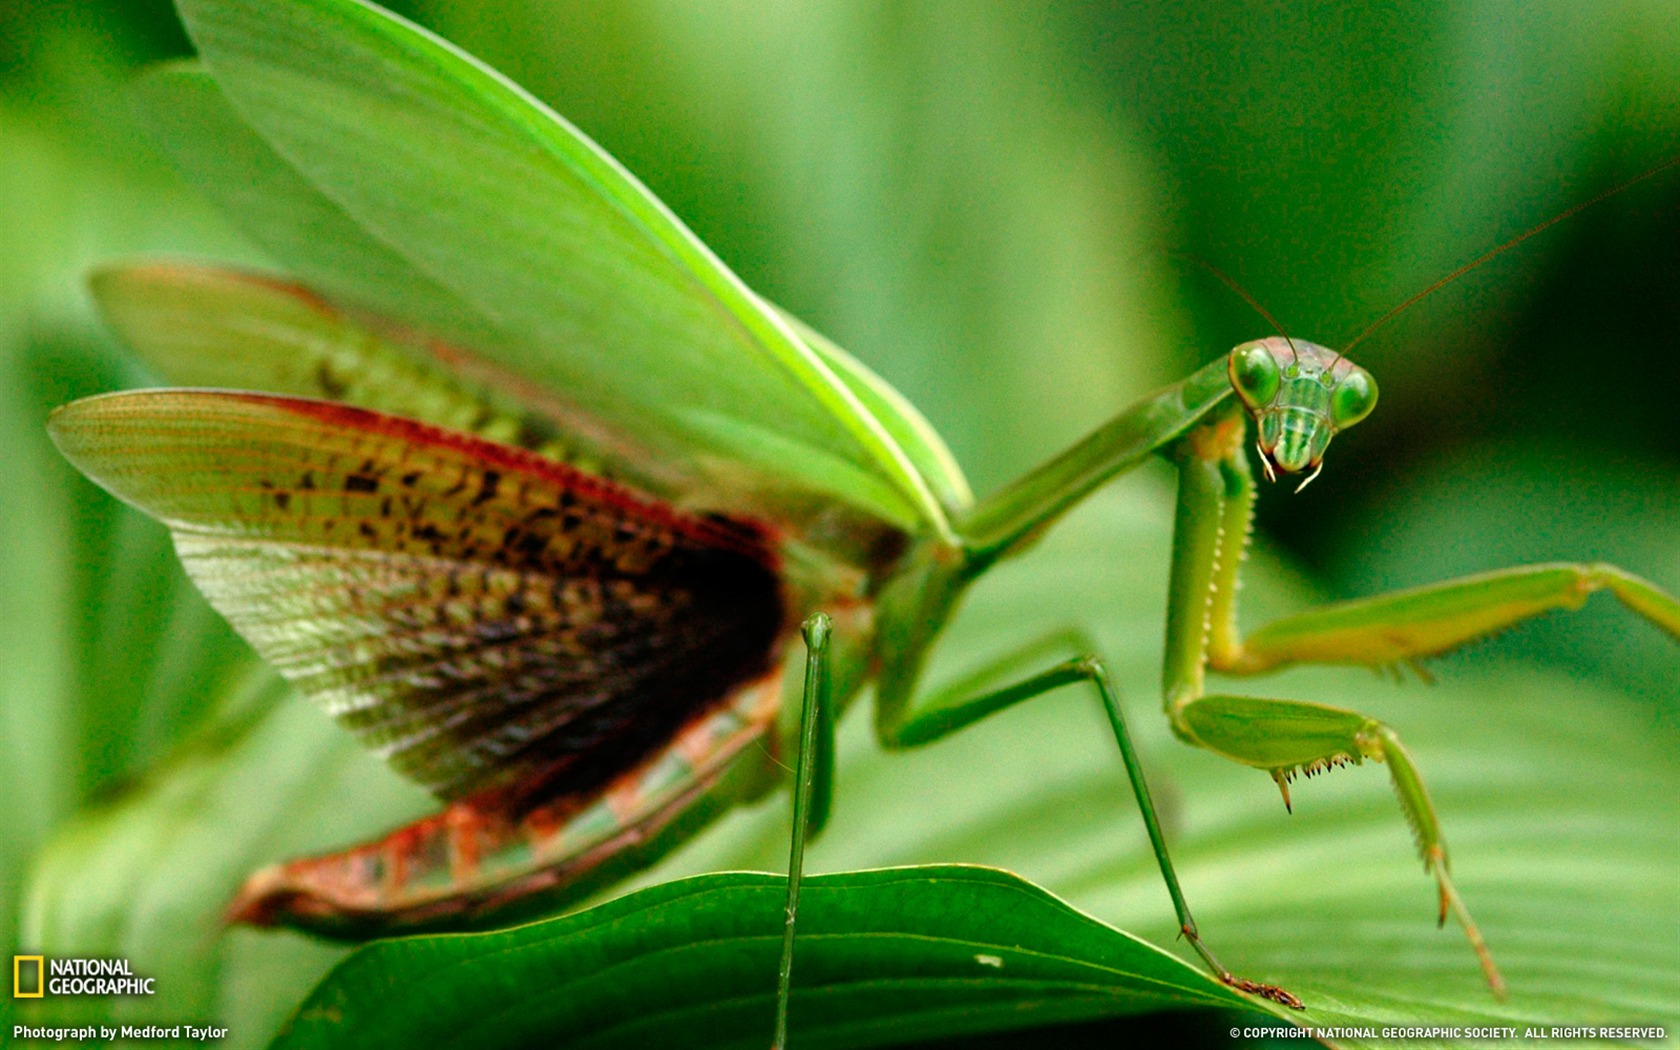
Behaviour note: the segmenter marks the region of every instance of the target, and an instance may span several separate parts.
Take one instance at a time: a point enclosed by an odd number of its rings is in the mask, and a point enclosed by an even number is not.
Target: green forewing
[[[69,459],[108,490],[169,524],[183,563],[206,596],[271,664],[404,773],[446,798],[539,780],[543,792],[589,791],[665,742],[684,722],[771,666],[786,625],[781,586],[768,538],[749,526],[683,514],[541,457],[409,420],[320,401],[237,393],[163,390],[106,395],[73,403],[53,415],[52,436]]]
[[[290,166],[240,118],[207,72],[195,62],[176,62],[157,67],[139,79],[138,90],[146,110],[153,116],[153,133],[184,173],[242,224],[243,228],[307,285],[424,331],[475,347],[499,345],[506,339],[471,307],[373,237]],[[939,435],[901,394],[832,342],[784,313],[786,319],[896,441],[948,512],[964,509],[973,500],[967,482]],[[677,476],[666,491],[679,499],[701,479],[682,475],[675,464],[663,470]],[[650,474],[645,452],[632,461],[621,456],[614,464],[618,474]],[[123,334],[141,355],[152,357],[144,343],[153,332],[129,327]],[[574,432],[580,420],[575,411],[563,422]],[[610,429],[597,419],[594,428]]]
[[[661,462],[523,379],[440,340],[335,307],[304,287],[262,276],[215,267],[173,262],[118,265],[96,272],[90,284],[107,321],[146,364],[172,385],[253,390],[342,402],[427,422],[535,451],[592,473],[631,483],[644,491],[671,497],[681,482],[663,472]]]
[[[846,384],[864,407],[878,419],[902,449],[946,510],[954,515],[967,509],[974,500],[966,478],[940,435],[905,397],[878,375],[827,338],[785,312],[785,317],[808,346],[820,356]]]
[[[339,204],[323,194],[279,156],[234,110],[212,77],[197,62],[167,63],[146,71],[135,83],[140,112],[149,118],[150,133],[197,188],[222,207],[245,232],[291,271],[292,276],[330,296],[468,345],[487,345],[504,338],[470,305],[362,228]]]
[[[351,253],[292,235],[290,247],[310,256],[330,295],[379,281],[405,282],[394,257],[425,278],[409,296],[435,285],[471,313],[463,326],[483,334],[482,352],[552,388],[694,472],[716,504],[776,510],[820,494],[905,528],[944,527],[944,510],[897,442],[844,382],[647,191],[593,143],[518,88],[444,42],[376,8],[347,0],[307,0],[279,5],[253,0],[182,0],[181,11],[217,83],[242,117],[324,202],[314,212],[336,212],[366,233]],[[382,268],[339,282],[339,268],[366,254],[371,242]],[[386,286],[379,305],[389,309],[404,291]],[[265,205],[259,224],[280,218]]]

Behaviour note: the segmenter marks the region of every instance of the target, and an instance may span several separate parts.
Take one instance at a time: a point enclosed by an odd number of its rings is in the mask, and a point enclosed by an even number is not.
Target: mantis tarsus
[[[287,204],[250,213],[255,234],[309,278],[305,286],[179,264],[119,267],[95,282],[108,316],[142,355],[179,382],[273,391],[169,390],[102,395],[60,409],[51,425],[62,450],[95,480],[170,525],[184,564],[209,598],[272,663],[399,768],[449,801],[444,812],[361,847],[264,869],[247,881],[231,917],[352,937],[446,926],[583,890],[674,841],[665,833],[782,780],[756,743],[795,740],[799,764],[775,1042],[785,1043],[803,843],[830,808],[834,718],[872,680],[878,740],[891,750],[926,745],[1020,701],[1083,682],[1103,700],[1185,937],[1222,981],[1285,1004],[1301,1005],[1288,991],[1232,976],[1205,947],[1181,892],[1106,669],[1088,646],[1061,646],[1067,659],[1017,681],[1023,655],[1053,647],[1042,638],[997,659],[991,683],[920,698],[921,665],[968,587],[998,561],[1016,555],[1097,487],[1159,453],[1179,470],[1163,693],[1170,722],[1182,740],[1270,773],[1285,795],[1291,776],[1372,758],[1387,763],[1441,904],[1461,922],[1496,992],[1501,980],[1449,878],[1446,847],[1419,773],[1392,728],[1362,715],[1317,704],[1207,692],[1207,670],[1246,676],[1294,663],[1396,664],[1425,658],[1602,588],[1680,639],[1680,601],[1610,565],[1535,565],[1322,608],[1240,634],[1235,602],[1256,487],[1248,459],[1250,420],[1266,474],[1316,472],[1332,436],[1375,406],[1375,381],[1345,356],[1282,335],[1247,344],[1124,412],[1042,468],[977,503],[939,439],[910,405],[850,356],[750,293],[644,189],[582,135],[473,61],[378,10],[339,1],[182,0],[187,22],[217,76],[176,69],[156,94],[217,136],[175,149],[212,192],[227,194],[224,164]],[[438,300],[495,324],[430,334]],[[531,214],[505,215],[504,181],[515,181]],[[404,302],[427,314],[378,321],[379,307]],[[538,275],[506,242],[549,253]],[[404,208],[410,191],[450,201],[448,208]],[[785,674],[804,633],[805,676]]]

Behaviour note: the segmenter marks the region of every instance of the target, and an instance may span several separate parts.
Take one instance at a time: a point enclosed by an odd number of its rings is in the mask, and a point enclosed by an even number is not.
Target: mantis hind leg
[[[907,703],[891,705],[900,715],[879,728],[881,743],[889,749],[907,749],[931,743],[1005,708],[1070,684],[1087,682],[1095,687],[1111,725],[1154,852],[1173,903],[1182,934],[1219,980],[1241,991],[1299,1009],[1305,1005],[1286,989],[1236,976],[1224,967],[1205,945],[1180,888],[1142,769],[1128,731],[1117,693],[1101,661],[1091,655],[1071,659],[1007,685],[988,689],[988,684],[1011,677],[1022,664],[1058,650],[1084,647],[1083,635],[1070,631],[1054,634],[1004,656],[977,673],[912,709]],[[820,612],[804,623],[807,662],[802,702],[782,954],[777,987],[774,1050],[786,1048],[798,906],[805,843],[827,811],[825,799],[832,793],[833,717],[827,685],[830,623]]]

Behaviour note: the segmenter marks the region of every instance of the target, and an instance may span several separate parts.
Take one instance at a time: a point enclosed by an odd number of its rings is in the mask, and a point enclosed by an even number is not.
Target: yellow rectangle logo
[[[45,982],[44,956],[14,956],[14,998],[44,998]],[[25,963],[33,963],[35,991],[30,992],[24,991]]]

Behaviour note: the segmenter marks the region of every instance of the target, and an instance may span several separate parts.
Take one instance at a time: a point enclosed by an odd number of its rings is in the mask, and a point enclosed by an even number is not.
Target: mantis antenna
[[[1486,262],[1551,227],[1670,168],[1680,164],[1680,155],[1676,155],[1617,185],[1572,206],[1462,265],[1403,301],[1380,316],[1341,349],[1338,357],[1343,356],[1395,317],[1419,301]]]
[[[1262,304],[1236,281],[1209,261],[1186,253],[1172,253],[1178,257],[1202,267],[1233,291],[1268,322],[1289,345],[1292,352],[1299,356],[1292,339],[1284,328]]]

